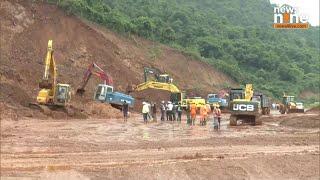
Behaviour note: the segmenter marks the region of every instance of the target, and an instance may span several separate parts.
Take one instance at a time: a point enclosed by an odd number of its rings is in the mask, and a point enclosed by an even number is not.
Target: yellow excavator
[[[144,70],[144,82],[140,84],[135,87],[130,87],[127,89],[128,93],[136,91],[141,91],[147,89],[156,89],[168,91],[174,93],[180,92],[180,91],[177,86],[176,87],[173,83],[173,79],[167,74],[162,74],[158,71],[152,68],[145,67]],[[153,76],[154,74],[154,78],[149,78],[148,80],[148,76],[152,74]]]
[[[38,94],[37,97],[37,103],[30,103],[31,106],[35,106],[39,108],[44,111],[45,107],[55,108],[60,107],[64,107],[70,102],[71,98],[71,89],[69,84],[63,84],[57,83],[57,70],[53,54],[54,53],[52,40],[48,40],[48,46],[47,53],[45,61],[45,69],[44,74],[39,84],[39,88],[41,89]]]
[[[147,89],[154,89],[163,90],[171,92],[170,99],[172,103],[176,104],[180,103],[182,107],[186,107],[188,102],[196,104],[197,107],[200,107],[205,104],[205,99],[204,99],[200,97],[195,97],[187,98],[186,93],[182,91],[181,92],[177,86],[173,84],[173,78],[168,74],[163,74],[158,71],[158,70],[151,68],[145,67],[144,70],[144,83],[142,83],[133,88],[129,86],[128,85],[127,91],[128,93],[133,92],[141,91]],[[153,78],[147,78],[151,75],[153,75]]]
[[[258,125],[262,123],[261,120],[260,116],[262,115],[266,115],[270,113],[270,104],[268,99],[264,94],[260,93],[254,93],[254,90],[252,84],[246,84],[246,85],[245,89],[241,88],[234,88],[230,89],[229,93],[229,101],[230,119],[230,125],[232,126],[236,126],[238,120],[242,120],[244,122],[248,122],[253,124],[254,125]]]

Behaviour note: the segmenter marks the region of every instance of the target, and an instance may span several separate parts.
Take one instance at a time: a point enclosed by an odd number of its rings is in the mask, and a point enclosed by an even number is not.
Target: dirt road
[[[125,124],[120,119],[55,120],[21,119],[17,121],[7,120],[1,120],[1,175],[3,179],[23,177],[29,179],[143,179],[237,179],[319,179],[319,127],[308,128],[285,126],[281,124],[284,119],[290,117],[310,118],[317,117],[319,114],[305,114],[300,116],[294,115],[274,115],[270,117],[264,117],[264,124],[260,126],[248,126],[228,127],[227,115],[222,122],[221,131],[213,131],[210,123],[205,127],[196,126],[192,127],[187,126],[184,120],[181,124],[174,122],[163,122],[143,124],[141,116],[135,115]]]

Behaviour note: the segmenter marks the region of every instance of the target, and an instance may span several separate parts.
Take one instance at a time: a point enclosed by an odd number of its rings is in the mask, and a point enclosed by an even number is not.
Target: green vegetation
[[[157,41],[178,49],[195,58],[203,60],[230,76],[236,81],[242,84],[247,83],[253,83],[256,88],[280,99],[283,91],[297,95],[304,90],[318,92],[320,83],[319,76],[320,69],[319,54],[319,27],[306,30],[281,30],[272,28],[273,16],[273,9],[268,0],[200,0],[116,0],[50,0],[66,10],[66,11],[99,23],[121,34],[135,34],[151,40]]]

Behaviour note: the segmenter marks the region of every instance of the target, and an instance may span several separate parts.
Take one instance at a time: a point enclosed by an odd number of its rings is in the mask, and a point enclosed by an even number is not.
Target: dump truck
[[[211,107],[212,108],[216,106],[218,106],[222,109],[226,108],[227,106],[228,108],[228,104],[227,99],[221,97],[220,98],[218,94],[208,94],[207,96],[206,103],[210,105]]]

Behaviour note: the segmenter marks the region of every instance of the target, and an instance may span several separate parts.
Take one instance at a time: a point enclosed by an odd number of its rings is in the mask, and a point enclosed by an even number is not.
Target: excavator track
[[[33,109],[39,110],[41,112],[47,115],[51,115],[51,110],[48,106],[44,105],[42,105],[35,103],[29,103],[29,107]]]
[[[67,115],[72,117],[73,116],[75,115],[75,110],[71,105],[70,107],[68,106],[49,105],[43,105],[36,103],[29,103],[29,108],[38,110],[44,114],[50,116],[51,116],[53,111],[57,111],[66,113]]]

